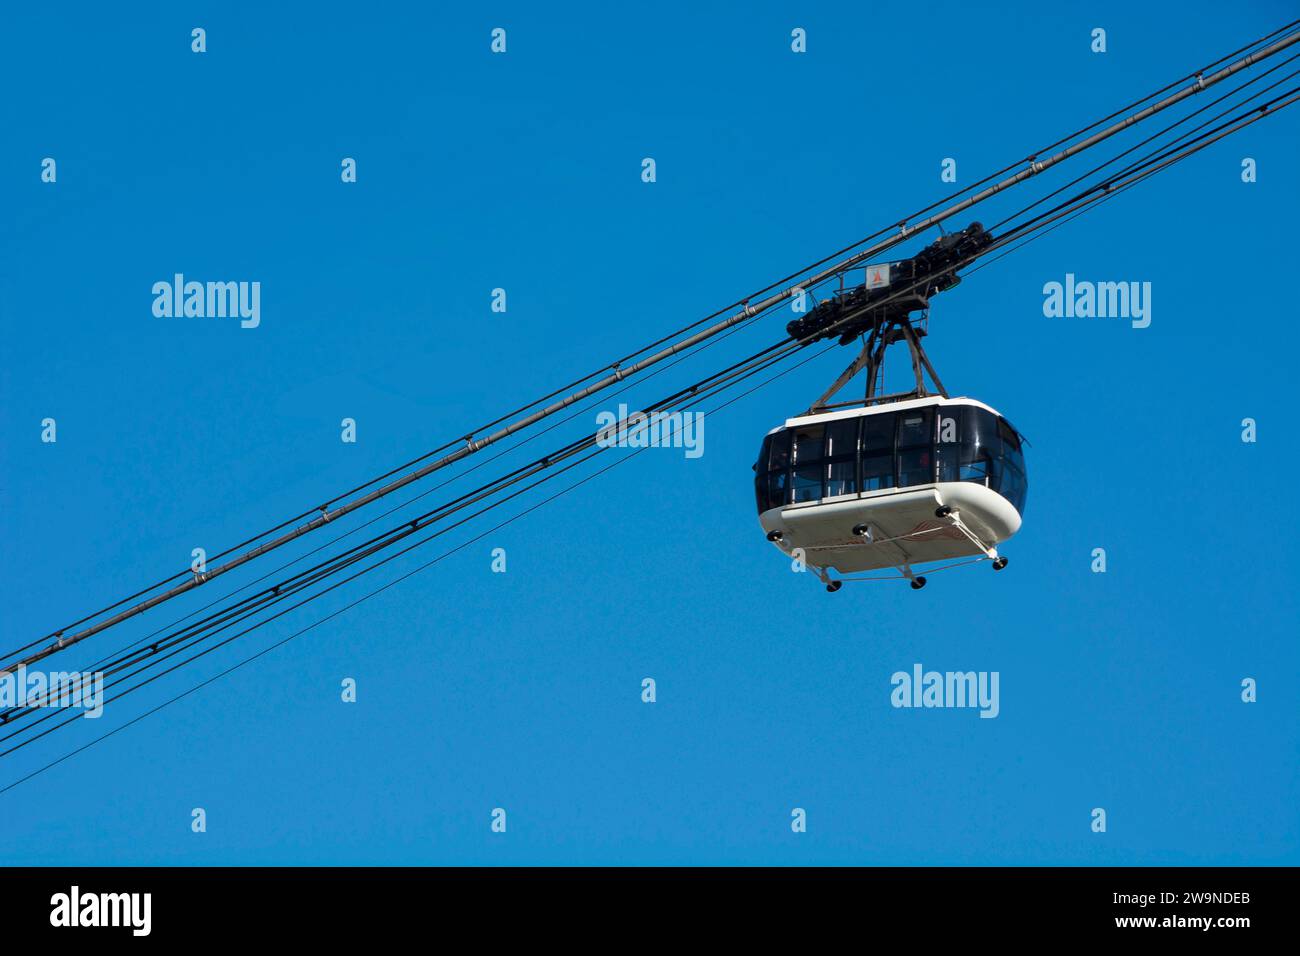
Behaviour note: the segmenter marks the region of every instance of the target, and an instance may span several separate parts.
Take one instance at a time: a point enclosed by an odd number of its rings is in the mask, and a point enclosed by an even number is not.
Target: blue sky
[[[984,270],[934,303],[929,351],[950,390],[992,403],[1029,436],[1029,508],[1002,575],[981,567],[936,575],[926,589],[858,584],[831,596],[764,542],[753,509],[750,466],[764,432],[809,403],[852,356],[838,349],[707,419],[704,456],[654,449],[1,797],[5,864],[1270,864],[1299,862],[1295,515],[1277,489],[1298,463],[1288,418],[1298,119],[1289,111],[1258,124]],[[724,4],[454,8],[175,4],[8,9],[0,39],[5,149],[0,151],[0,255],[3,650],[187,566],[194,546],[216,552],[710,312],[943,196],[940,161],[955,157],[960,187],[1285,23],[1287,3],[1220,5]],[[435,555],[431,545],[193,665],[88,721],[0,761],[0,787]],[[1151,281],[1153,323],[1043,318],[1041,286],[1070,272],[1084,279]],[[891,673],[924,667],[1000,672],[1001,714],[891,708]],[[261,324],[153,316],[151,286],[174,275],[262,282]],[[780,338],[784,315],[743,332],[629,394],[652,399]],[[202,591],[87,642],[80,666],[213,599]],[[595,410],[506,459],[518,461],[595,428]],[[495,463],[426,500],[435,502],[501,467]],[[508,53],[488,52],[491,28],[507,29]],[[807,29],[808,54],[790,53],[792,28]],[[340,183],[341,158],[357,159],[358,182]],[[340,442],[341,418],[358,421],[358,443]],[[1107,29],[1108,52],[1090,53],[1090,30]],[[1020,201],[965,216],[993,223]],[[1259,442],[1241,442],[1242,418],[1258,419]],[[1258,183],[1241,182],[1242,157],[1258,160]],[[507,809],[507,833],[489,831],[492,808]],[[508,573],[490,571],[493,547],[507,549]],[[58,443],[40,442],[43,418],[57,419]],[[39,181],[45,156],[58,160],[56,184]],[[1258,703],[1240,701],[1244,677],[1258,680]],[[207,53],[190,52],[194,26],[207,29]],[[357,703],[340,702],[342,678],[357,680]],[[1092,808],[1107,809],[1107,833],[1090,831]],[[489,310],[494,287],[508,290],[506,314]],[[657,703],[641,703],[642,678],[657,680]],[[793,807],[807,810],[807,833],[790,831]],[[190,832],[194,807],[207,810],[207,833]],[[1090,572],[1095,547],[1107,549],[1107,573]],[[657,183],[640,181],[645,156],[657,160]]]

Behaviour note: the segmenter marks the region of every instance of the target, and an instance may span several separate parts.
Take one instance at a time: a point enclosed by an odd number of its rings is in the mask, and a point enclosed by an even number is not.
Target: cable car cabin
[[[992,408],[973,399],[934,396],[870,407],[832,411],[792,418],[766,436],[755,468],[758,513],[769,540],[788,554],[800,548],[807,565],[816,570],[831,592],[841,584],[830,578],[827,568],[847,574],[894,567],[918,590],[926,581],[913,572],[913,566],[932,562],[991,559],[996,571],[1007,565],[995,548],[1019,530],[1028,488],[1020,434]]]

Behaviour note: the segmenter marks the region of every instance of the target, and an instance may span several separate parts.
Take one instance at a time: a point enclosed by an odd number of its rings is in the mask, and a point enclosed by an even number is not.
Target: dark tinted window
[[[1022,472],[1008,461],[1004,459],[1000,464],[1000,473],[996,488],[1017,510],[1023,514],[1025,499],[1027,491],[1027,480]]]
[[[963,429],[962,412],[961,407],[942,407],[937,410],[935,451],[937,471],[938,481],[959,481]]]
[[[932,483],[935,479],[935,465],[933,445],[934,431],[934,416],[931,407],[900,412],[898,426],[898,487],[905,487]]]
[[[754,465],[755,477],[755,490],[757,507],[760,514],[767,509],[767,478],[766,463],[769,457],[772,435],[766,436],[761,447],[757,463]]]
[[[756,467],[755,488],[758,510],[760,514],[772,508],[779,507],[787,503],[786,497],[789,478],[788,470],[790,454],[790,433],[783,429],[765,438]]]
[[[825,427],[822,423],[798,428],[793,430],[793,460],[796,465],[802,465],[821,460],[824,456],[825,438]]]
[[[933,414],[931,408],[922,408],[899,413],[898,444],[899,449],[906,448],[927,447],[931,445],[933,436]]]
[[[823,498],[856,493],[858,489],[857,474],[857,452],[860,419],[855,416],[830,422],[826,426],[826,481],[823,491]]]
[[[1002,451],[1000,480],[997,490],[1013,504],[1017,511],[1023,514],[1027,492],[1027,475],[1020,436],[1005,420],[998,418],[998,428]]]
[[[828,498],[840,495],[852,494],[857,491],[857,481],[856,477],[857,463],[856,458],[849,458],[842,461],[829,461],[826,466],[826,483],[823,496]]]
[[[958,480],[975,482],[988,485],[992,472],[992,460],[987,458],[961,464]]]
[[[941,407],[936,410],[936,447],[943,446],[951,446],[960,444],[962,433],[962,408],[951,407]]]
[[[770,448],[774,435],[769,435],[764,438],[756,465],[754,466],[756,471],[766,471],[770,453]]]
[[[793,471],[792,494],[791,503],[811,501],[819,499],[821,495],[824,466],[820,461],[810,464],[796,465]]]
[[[890,452],[885,454],[875,455],[865,452],[862,461],[862,488],[864,492],[875,491],[895,486],[894,475],[894,455]]]
[[[958,426],[958,444],[955,450],[944,441],[943,420],[950,412],[946,409],[940,412],[940,440],[936,446],[941,480],[958,480],[979,483],[1002,495],[1022,513],[1027,492],[1027,480],[1020,436],[1005,420],[981,408],[965,405],[960,411]]]
[[[826,456],[832,458],[840,458],[856,455],[858,430],[860,418],[848,418],[826,423]]]
[[[771,443],[767,467],[771,471],[786,469],[789,465],[790,451],[790,433],[784,429],[769,437]]]
[[[766,506],[762,510],[779,507],[787,503],[787,495],[789,474],[785,471],[773,472],[766,476],[767,488]]]
[[[863,416],[861,444],[863,456],[885,454],[892,456],[894,445],[896,413],[888,412]]]
[[[793,470],[790,503],[798,503],[821,499],[825,467],[824,462],[826,447],[826,424],[819,423],[800,427],[793,430],[792,451],[794,465]]]
[[[918,448],[916,449],[900,449],[898,456],[899,477],[898,482],[900,488],[928,484],[935,482],[934,459],[930,448]]]
[[[998,458],[1001,453],[1001,441],[996,417],[984,409],[968,406],[962,408],[962,462],[985,461]]]
[[[895,473],[894,450],[897,412],[879,412],[862,417],[861,446],[861,488],[863,492],[877,491],[895,486]]]
[[[1020,437],[1010,425],[1003,419],[998,419],[998,430],[1002,445],[1002,452],[1005,459],[1023,473],[1025,469]]]

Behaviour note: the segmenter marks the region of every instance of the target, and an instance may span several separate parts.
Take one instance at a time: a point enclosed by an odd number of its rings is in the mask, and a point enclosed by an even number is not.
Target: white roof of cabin
[[[932,406],[941,406],[964,405],[978,407],[1000,417],[1000,413],[987,404],[968,397],[956,397],[929,396],[900,402],[884,403],[875,406],[840,409],[815,414],[798,416],[787,419],[784,424],[770,430],[768,435],[784,429],[849,418],[865,417],[874,414]]]

